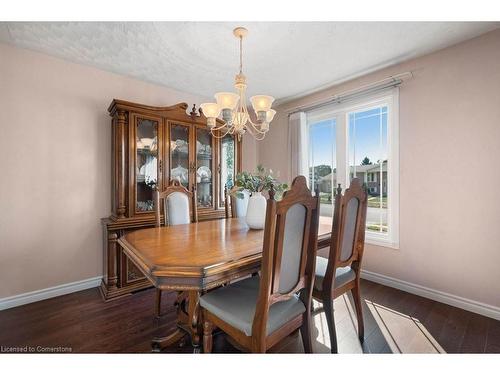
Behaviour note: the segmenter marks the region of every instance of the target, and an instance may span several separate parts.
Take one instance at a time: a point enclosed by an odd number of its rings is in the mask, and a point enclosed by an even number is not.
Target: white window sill
[[[365,234],[365,243],[368,244],[383,247],[399,250],[399,243],[394,243],[387,239],[378,237],[375,237],[368,234]]]

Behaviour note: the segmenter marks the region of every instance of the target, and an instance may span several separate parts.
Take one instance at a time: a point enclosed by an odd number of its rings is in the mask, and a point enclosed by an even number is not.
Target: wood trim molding
[[[498,320],[500,320],[500,307],[495,306],[472,300],[405,281],[362,269],[361,274],[361,278],[377,283],[427,298],[485,316]],[[34,291],[7,297],[0,298],[0,311],[11,308],[39,301],[96,287],[101,283],[102,276],[95,277]]]
[[[365,270],[361,270],[361,278],[390,287],[401,290],[439,302],[443,303],[475,313],[498,320],[500,320],[500,307],[495,306],[476,301],[423,286],[373,272]]]
[[[183,112],[187,114],[186,112],[188,108],[188,104],[183,102],[184,103],[180,103],[170,106],[152,106],[139,104],[124,100],[114,99],[108,108],[108,113],[113,114],[119,108],[123,107],[130,108],[138,108],[147,111],[160,111],[164,112],[177,111]]]
[[[43,289],[25,293],[3,298],[0,299],[0,311],[11,308],[43,300],[92,288],[98,287],[101,282],[102,276],[103,275],[91,278],[60,285]]]

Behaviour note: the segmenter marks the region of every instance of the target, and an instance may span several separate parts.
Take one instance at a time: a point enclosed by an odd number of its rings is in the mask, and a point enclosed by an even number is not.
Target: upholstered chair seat
[[[335,274],[335,279],[334,284],[336,288],[340,287],[348,283],[356,278],[356,273],[349,266],[337,268]],[[322,291],[323,281],[325,276],[328,263],[328,260],[329,259],[317,256],[316,259],[316,265],[314,286],[316,290]]]
[[[251,277],[210,292],[200,298],[200,306],[242,332],[247,336],[252,336],[252,326],[256,309],[260,283],[260,277]],[[285,301],[278,302],[270,306],[266,329],[266,334],[269,335],[289,321],[305,312],[305,304],[295,295]]]

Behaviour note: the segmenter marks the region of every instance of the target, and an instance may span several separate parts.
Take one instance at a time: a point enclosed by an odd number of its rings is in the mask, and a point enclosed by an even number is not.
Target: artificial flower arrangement
[[[287,183],[281,183],[275,178],[271,169],[267,170],[262,165],[258,165],[255,173],[252,173],[244,171],[236,175],[235,184],[231,192],[233,194],[238,198],[243,199],[244,197],[243,191],[245,190],[251,193],[261,193],[264,191],[269,191],[272,187],[275,193],[275,198],[279,200],[285,190],[289,189]]]

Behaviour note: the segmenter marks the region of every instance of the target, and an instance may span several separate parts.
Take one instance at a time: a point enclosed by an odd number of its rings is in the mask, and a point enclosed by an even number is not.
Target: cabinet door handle
[[[159,171],[161,174],[162,170],[162,160],[160,160],[159,163]]]

